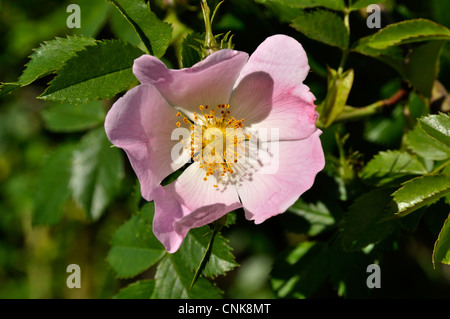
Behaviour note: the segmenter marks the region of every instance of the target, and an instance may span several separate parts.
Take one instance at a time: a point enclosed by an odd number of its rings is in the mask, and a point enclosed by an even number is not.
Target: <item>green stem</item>
[[[344,70],[344,66],[349,53],[349,50],[347,49],[343,49],[343,51],[341,59],[339,66],[337,70],[338,74],[340,75],[342,74]]]
[[[339,122],[352,120],[356,120],[367,117],[380,112],[383,108],[395,105],[399,102],[404,98],[407,97],[409,92],[403,89],[400,89],[393,95],[389,98],[384,100],[381,100],[367,106],[358,108],[347,106],[344,109],[336,118],[333,122]]]
[[[446,161],[440,165],[430,173],[428,174],[432,175],[437,173],[443,169],[450,164],[450,159]]]
[[[344,70],[344,66],[347,59],[349,53],[349,49],[348,48],[344,48],[343,51],[340,63],[337,72],[338,70],[338,74],[342,74]],[[350,35],[350,29],[349,16],[351,11],[350,8],[345,8],[344,13],[344,24],[346,28],[349,35]]]
[[[379,101],[364,107],[359,108],[355,108],[347,106],[346,107],[342,113],[338,115],[334,121],[335,122],[339,122],[352,120],[356,120],[370,116],[379,112],[380,112],[382,107],[384,106],[383,101]]]

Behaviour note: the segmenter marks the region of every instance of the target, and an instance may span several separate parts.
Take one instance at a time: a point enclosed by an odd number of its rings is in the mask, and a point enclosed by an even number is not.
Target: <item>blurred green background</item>
[[[105,260],[113,233],[132,214],[131,193],[135,184],[135,177],[126,161],[126,177],[119,195],[100,219],[94,222],[89,221],[84,212],[71,201],[64,206],[64,220],[56,226],[32,226],[31,217],[33,198],[39,186],[38,174],[47,157],[56,146],[80,140],[81,133],[56,133],[48,129],[44,114],[51,104],[35,98],[44,91],[52,76],[47,76],[0,99],[0,298],[109,298],[130,281],[116,279]],[[0,0],[0,82],[15,82],[22,72],[30,54],[44,41],[75,33],[102,39],[119,38],[140,46],[139,39],[132,28],[108,2],[101,0],[41,0]],[[340,58],[340,51],[308,39],[290,27],[286,20],[286,13],[278,14],[277,9],[252,0],[225,0],[213,25],[216,33],[232,30],[236,49],[251,53],[268,36],[279,33],[291,35],[301,42],[308,54],[312,71],[306,81],[320,103],[326,93],[327,65],[337,69]],[[240,267],[215,281],[230,298],[274,298],[269,283],[269,273],[276,257],[294,238],[287,232],[288,216],[279,216],[256,227],[238,214],[238,224],[224,231],[224,236],[229,238]],[[419,229],[414,233],[402,238],[402,249],[386,257],[388,267],[383,268],[382,289],[374,296],[389,297],[450,297],[450,267],[432,268],[431,255],[436,234],[424,229]],[[350,133],[349,145],[364,155],[365,162],[380,150],[399,147],[403,133],[404,119],[401,111],[394,110],[390,113],[377,115],[369,120],[348,124],[345,129]],[[348,103],[353,106],[363,106],[389,96],[401,86],[398,75],[386,65],[367,57],[352,54],[347,65],[355,69],[355,83]],[[189,28],[202,33],[203,25],[199,1],[175,0],[150,1],[152,9],[160,17],[174,23],[174,40],[165,57],[165,63],[178,68],[177,49]],[[386,7],[393,21],[424,17],[450,27],[450,12],[441,9],[443,0],[424,1],[386,1]],[[338,185],[332,186],[324,191],[322,185],[334,182],[321,172],[315,185],[304,197],[314,199],[332,196]],[[439,80],[445,87],[450,88],[450,48],[447,42],[441,58]],[[72,3],[80,4],[82,28],[77,30],[66,28],[67,6]],[[351,15],[352,39],[375,32],[365,27],[364,12]],[[81,266],[81,289],[68,289],[66,267],[74,263]],[[336,127],[332,127],[322,136],[326,154],[335,154],[337,150],[333,138]],[[336,297],[336,291],[326,285],[315,297]],[[153,276],[154,268],[139,276],[145,278]],[[102,103],[106,111],[112,101]],[[436,212],[445,217],[448,212]],[[419,108],[422,101],[416,99]]]

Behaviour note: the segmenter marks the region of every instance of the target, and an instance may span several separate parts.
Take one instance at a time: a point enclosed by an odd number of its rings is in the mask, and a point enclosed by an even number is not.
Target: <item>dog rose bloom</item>
[[[316,128],[317,113],[315,109],[314,96],[303,82],[309,71],[307,57],[301,45],[290,36],[276,35],[266,39],[249,58],[247,53],[228,49],[217,51],[192,67],[178,70],[169,69],[158,59],[149,55],[144,55],[134,61],[133,71],[141,84],[129,91],[113,105],[106,118],[105,127],[108,138],[116,146],[125,151],[140,182],[142,195],[148,201],[153,200],[155,204],[153,227],[154,234],[163,244],[168,252],[173,253],[178,249],[190,229],[211,223],[233,210],[243,208],[246,218],[258,224],[275,215],[285,212],[313,183],[316,175],[324,166],[324,156],[319,137],[321,131]],[[187,167],[175,181],[165,186],[160,186],[163,179],[182,167]]]

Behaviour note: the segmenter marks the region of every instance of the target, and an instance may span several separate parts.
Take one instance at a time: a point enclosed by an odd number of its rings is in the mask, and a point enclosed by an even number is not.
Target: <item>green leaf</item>
[[[447,114],[441,113],[439,114],[435,114],[424,117],[419,120],[419,124],[422,129],[429,135],[450,148],[450,116]]]
[[[306,220],[310,224],[310,228],[308,232],[308,235],[314,236],[318,234],[327,227],[332,225],[336,222],[328,209],[323,203],[319,202],[317,204],[309,203],[305,203],[300,199],[290,207],[287,211],[296,215],[300,216]]]
[[[146,51],[146,49],[143,43],[133,27],[124,17],[119,10],[112,8],[108,22],[112,32],[116,35],[117,38],[130,43],[139,47]]]
[[[389,115],[382,114],[378,116],[373,116],[371,120],[365,123],[364,134],[364,138],[369,141],[375,143],[392,148],[397,146],[401,141],[404,133],[405,121],[405,117],[403,111],[403,105],[397,104],[393,109]]]
[[[39,98],[56,101],[72,103],[86,103],[93,100],[97,100],[109,98],[120,92],[128,88],[137,81],[132,71],[133,61],[144,53],[141,50],[130,44],[117,40],[106,40],[87,47],[66,62],[63,68],[57,71],[57,76],[50,82],[50,86],[47,89]]]
[[[323,43],[343,49],[347,49],[349,42],[349,34],[347,29],[345,26],[343,19],[336,14],[332,12],[324,10],[317,10],[310,12],[304,12],[292,21],[291,27],[301,32],[310,38]]]
[[[170,43],[172,35],[172,28],[170,24],[161,21],[150,9],[144,0],[107,0],[110,2],[117,8],[133,27],[150,54],[159,57],[163,56]]]
[[[72,176],[70,180],[70,186],[72,190],[75,201],[84,209],[92,220],[97,220],[117,193],[120,188],[122,179],[124,174],[122,157],[118,149],[110,147],[111,145],[105,134],[103,126],[84,136],[75,151],[73,157]]]
[[[121,226],[115,234],[112,241],[110,250],[107,257],[107,261],[116,274],[120,278],[131,278],[146,270],[150,267],[158,262],[166,253],[164,248],[154,235],[152,231],[151,218],[154,208],[153,204],[151,203],[145,206],[140,213],[134,216]]]
[[[30,56],[30,61],[26,64],[26,68],[17,83],[4,83],[0,88],[0,96],[10,92],[17,88],[28,85],[36,80],[54,72],[62,68],[66,61],[75,55],[77,51],[83,50],[87,46],[94,45],[97,40],[87,37],[73,36],[69,36],[66,38],[57,38],[54,40],[43,42],[39,48],[34,49],[34,53]]]
[[[322,124],[326,127],[330,126],[339,114],[343,111],[345,106],[353,84],[354,74],[353,69],[348,70],[342,74],[338,74],[338,72],[328,67],[328,82],[327,95],[325,99],[319,107],[318,111],[320,115],[319,119]]]
[[[408,58],[404,60],[401,48],[397,46],[390,46],[380,49],[372,47],[373,35],[359,39],[352,47],[352,51],[375,58],[391,66],[420,93],[426,97],[430,97],[433,85],[438,73],[440,53],[445,41],[431,41],[425,44],[415,48],[408,54]]]
[[[436,0],[431,0],[431,4],[433,16],[435,21],[447,27],[450,27],[450,22],[448,18],[448,12],[450,12],[450,2],[446,1]]]
[[[404,183],[402,187],[392,194],[393,199],[397,206],[397,216],[405,216],[424,206],[432,204],[441,198],[449,194],[450,194],[450,175],[444,174],[438,175],[428,175],[415,178]]]
[[[434,267],[437,262],[445,264],[450,264],[450,224],[449,219],[450,221],[450,214],[442,228],[440,232],[437,240],[435,243],[433,253],[433,258],[432,258]]]
[[[0,83],[0,97],[9,93],[22,86],[18,83]]]
[[[444,174],[450,175],[450,165],[448,165],[440,172]],[[450,204],[450,194],[445,197],[445,201],[449,206]],[[447,164],[450,164],[450,163],[447,162]]]
[[[414,49],[413,49],[409,56],[408,62],[405,66],[405,77],[421,94],[430,99],[434,81],[435,83],[439,69],[439,60],[442,48],[445,42],[446,41],[431,41]]]
[[[407,153],[394,150],[396,151],[383,151],[374,156],[374,158],[365,166],[360,175],[362,179],[377,185],[383,185],[405,177],[406,176],[427,174],[427,171],[423,164],[414,157]]]
[[[296,8],[292,7],[292,1],[286,0],[256,0],[256,2],[261,4],[267,7],[269,11],[273,13],[274,15],[278,17],[279,21],[283,23],[290,23],[295,18],[302,12],[302,8]]]
[[[372,4],[378,4],[386,1],[384,0],[361,0],[357,1],[354,1],[356,2],[352,3],[350,8],[353,12],[353,10],[358,10],[366,7]]]
[[[51,41],[45,41],[39,48],[35,49],[33,54],[30,57],[30,61],[26,64],[26,68],[19,79],[19,82],[22,86],[27,85],[39,78],[52,73],[62,68],[66,61],[76,55],[76,52],[83,50],[84,48],[95,44],[96,40],[92,38],[79,36],[69,36],[66,38],[57,38]]]
[[[197,269],[207,249],[212,232],[207,225],[201,228],[191,229],[182,244],[177,253],[185,262],[185,266],[192,270]],[[215,237],[210,256],[208,261],[202,273],[204,276],[213,278],[219,275],[222,275],[235,268],[237,264],[226,239],[218,233]]]
[[[199,50],[201,50],[200,44],[198,41],[204,41],[204,34],[194,33],[189,33],[183,41],[181,48],[181,60],[183,68],[187,68],[191,67],[195,64],[201,60]]]
[[[435,160],[444,160],[450,157],[450,147],[441,142],[427,134],[420,126],[416,126],[415,128],[406,135],[406,143],[409,149],[415,153],[426,159]]]
[[[371,40],[371,36],[367,36],[369,37],[360,38],[352,47],[351,51],[356,52],[363,55],[375,58],[390,66],[395,70],[401,75],[404,76],[404,69],[403,56],[402,51],[400,47],[393,46],[381,49],[376,49],[368,45]]]
[[[341,11],[345,10],[345,4],[343,0],[258,0],[256,1],[263,4],[270,3],[275,3],[292,8],[300,8],[302,9],[318,7],[323,7],[334,10]]]
[[[221,298],[221,291],[206,279],[202,277],[198,278],[196,283],[190,291],[189,289],[194,273],[189,267],[186,267],[185,261],[177,254],[172,254],[167,256],[158,264],[155,276],[155,287],[152,299],[185,299],[189,298],[194,299],[216,299]]]
[[[278,298],[308,298],[324,283],[328,275],[329,269],[329,259],[330,257],[328,248],[326,244],[311,242],[302,242],[294,249],[280,255],[275,262],[273,268],[271,275],[271,284]]]
[[[391,220],[387,220],[383,221],[386,217],[390,217],[389,208],[392,201],[390,195],[393,191],[389,188],[379,188],[368,192],[356,199],[345,214],[342,220],[341,237],[342,244],[345,250],[353,251],[362,249],[370,244],[375,244],[381,241],[393,231],[395,227],[395,223]]]
[[[150,298],[154,291],[155,285],[155,280],[141,280],[130,284],[126,287],[121,289],[112,299],[150,299]]]
[[[375,49],[384,49],[391,46],[414,42],[434,40],[450,40],[450,30],[445,27],[427,19],[412,19],[393,24],[390,25],[382,29],[370,37],[366,44]]]
[[[221,227],[220,225],[216,224],[213,228],[213,232],[211,236],[207,247],[206,248],[205,252],[200,262],[195,271],[194,276],[192,280],[190,285],[189,290],[191,290],[193,286],[203,272],[206,266],[209,261],[211,255],[212,249],[214,243],[215,237]]]
[[[71,171],[72,157],[75,147],[72,145],[66,145],[57,149],[49,158],[39,173],[38,180],[39,185],[36,189],[33,205],[33,224],[40,225],[40,224],[55,225],[61,220],[63,211],[63,206],[70,196],[69,182],[71,177]]]
[[[78,105],[64,104],[60,105],[58,104],[54,104],[43,110],[42,115],[47,129],[54,132],[74,132],[86,130],[99,125],[103,123],[105,116],[105,111],[103,105],[97,101],[93,101],[89,103]]]

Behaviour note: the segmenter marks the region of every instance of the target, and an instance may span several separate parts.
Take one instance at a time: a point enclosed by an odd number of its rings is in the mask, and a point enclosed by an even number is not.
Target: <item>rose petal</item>
[[[163,179],[184,165],[190,158],[186,152],[172,160],[172,151],[179,140],[171,140],[172,131],[176,128],[176,112],[166,101],[152,85],[142,84],[130,90],[114,104],[105,119],[105,130],[110,141],[117,147],[124,149],[140,182],[142,197],[150,201],[152,198],[151,194],[155,187],[159,185]]]
[[[159,187],[154,191],[155,215],[153,223],[153,231],[155,235],[163,244],[168,252],[172,253],[176,251],[179,247],[190,229],[203,226],[212,222],[218,219],[231,211],[242,207],[235,186],[221,186],[217,189],[212,185],[217,182],[210,176],[207,181],[202,180],[206,173],[200,166],[199,162],[193,162],[181,175],[176,181],[164,187]]]
[[[306,139],[294,141],[266,142],[261,145],[263,149],[269,149],[273,166],[267,165],[258,167],[258,170],[245,178],[237,185],[238,193],[243,205],[247,219],[254,220],[256,224],[262,223],[268,218],[284,212],[307,190],[312,186],[316,175],[324,166],[324,156],[319,136],[322,132],[319,129]]]
[[[159,59],[149,55],[144,55],[135,60],[133,68],[134,73],[141,83],[149,83],[154,85],[166,99],[169,103],[176,107],[192,119],[193,113],[199,111],[198,106],[205,105],[215,106],[219,104],[228,104],[233,87],[238,76],[245,64],[248,58],[248,53],[226,49],[214,53],[192,67],[179,70],[168,69]]]
[[[280,128],[279,140],[292,140],[305,138],[312,134],[316,128],[315,124],[317,117],[314,102],[315,98],[307,86],[302,83],[309,71],[307,56],[300,43],[290,37],[282,35],[277,35],[268,38],[260,45],[250,57],[239,77],[231,98],[230,103],[236,118],[245,118],[246,127],[250,123],[249,128],[254,129]]]

